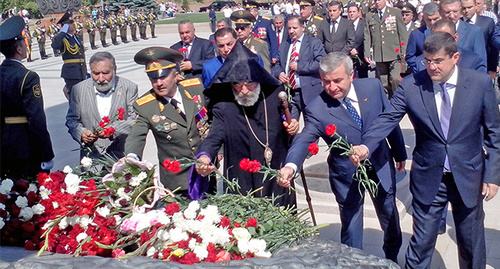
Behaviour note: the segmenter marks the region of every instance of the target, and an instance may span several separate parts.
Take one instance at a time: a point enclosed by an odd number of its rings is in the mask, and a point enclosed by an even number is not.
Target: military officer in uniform
[[[56,23],[56,18],[51,18],[53,19],[50,19],[51,24],[48,29],[48,33],[49,37],[52,41],[59,32],[60,30],[59,26]],[[57,49],[53,48],[53,53],[55,57],[61,56],[60,55],[60,51]]]
[[[257,7],[257,3],[248,1],[247,2],[246,8],[255,19],[253,23],[253,33],[255,33],[259,39],[267,43],[271,61],[272,64],[276,63],[278,55],[278,45],[275,31],[273,29],[271,20],[269,18],[260,16],[259,11]]]
[[[98,18],[96,21],[96,24],[99,31],[101,44],[103,47],[107,47],[109,46],[106,42],[106,35],[107,27],[108,25],[103,13],[99,13]]]
[[[21,34],[25,24],[23,18],[15,16],[0,24],[0,51],[6,58],[0,66],[0,80],[1,104],[0,108],[1,144],[0,150],[1,154],[0,178],[23,179],[36,179],[38,172],[47,171],[52,169],[54,154],[49,133],[47,128],[39,75],[25,68],[21,61],[27,57],[27,48]]]
[[[251,24],[255,21],[255,17],[248,11],[240,10],[232,13],[230,18],[235,24],[235,29],[238,36],[238,40],[242,42],[248,49],[254,53],[260,56],[265,68],[268,72],[271,72],[271,64],[270,55],[269,51],[268,44],[264,41],[252,34],[252,28]]]
[[[78,83],[86,79],[87,74],[84,50],[84,46],[80,41],[75,33],[75,26],[74,22],[71,18],[71,13],[67,11],[61,18],[58,23],[64,25],[59,34],[54,39],[52,43],[52,47],[61,51],[64,63],[61,70],[61,76],[65,81],[66,85],[64,91],[63,89],[65,95],[68,100],[73,86]]]
[[[200,140],[208,133],[208,123],[203,92],[204,88],[198,78],[184,80],[176,84],[176,77],[179,73],[179,64],[184,58],[182,54],[174,50],[160,47],[150,47],[140,51],[135,55],[134,60],[137,64],[145,65],[146,72],[152,84],[152,89],[137,100],[134,104],[134,108],[138,116],[126,141],[125,152],[129,157],[141,158],[146,141],[147,132],[152,131],[158,148],[158,157],[161,165],[166,159],[173,160],[185,157],[193,158]],[[163,185],[172,190],[180,187],[180,194],[187,197],[188,180],[190,167],[183,167],[179,173],[168,172],[164,167],[160,167],[160,178]]]
[[[127,39],[127,17],[125,16],[124,15],[123,11],[119,11],[117,19],[120,31],[120,36],[121,40],[123,43],[127,43],[129,42]]]
[[[84,28],[84,24],[82,21],[83,16],[78,15],[74,17],[75,23],[75,32],[78,36],[79,40],[83,45],[84,43],[84,34],[83,30]]]
[[[144,40],[147,40],[146,33],[146,29],[148,22],[147,16],[145,14],[144,16],[144,11],[143,9],[139,9],[137,16],[137,21],[139,26],[139,30],[140,38]]]
[[[117,38],[118,22],[116,18],[116,16],[114,12],[111,12],[108,18],[107,19],[107,23],[110,30],[110,33],[113,46],[114,45],[118,45]]]
[[[155,34],[155,21],[158,19],[154,11],[154,8],[151,8],[150,11],[147,16],[148,22],[149,26],[150,24],[151,36],[152,38],[156,38],[157,36]]]
[[[127,17],[128,23],[130,27],[130,30],[133,42],[134,41],[139,41],[139,39],[137,37],[137,17],[130,13]]]
[[[376,76],[380,79],[390,98],[397,88],[399,81],[399,77],[401,70],[401,62],[402,57],[405,53],[407,36],[408,36],[403,20],[402,15],[400,10],[386,5],[386,0],[375,0],[374,3],[375,8],[366,14],[366,18],[364,40],[364,49],[365,61],[370,65],[372,58],[376,63]],[[370,49],[373,49],[373,56],[370,58]]]
[[[98,49],[97,48],[97,46],[95,44],[95,29],[97,29],[97,24],[96,26],[95,22],[89,14],[86,18],[86,21],[84,25],[85,29],[86,29],[89,36],[89,42],[91,45],[92,50]]]
[[[40,56],[42,60],[46,59],[48,58],[48,54],[47,56],[45,48],[46,36],[46,31],[45,27],[42,23],[41,20],[39,20],[35,23],[36,25],[36,27],[33,33],[33,36],[37,38],[37,42],[38,42]]]
[[[305,34],[315,37],[317,37],[318,32],[320,25],[323,20],[322,16],[314,15],[313,8],[315,5],[315,1],[313,0],[301,0],[299,6],[300,4],[300,17],[305,20]]]

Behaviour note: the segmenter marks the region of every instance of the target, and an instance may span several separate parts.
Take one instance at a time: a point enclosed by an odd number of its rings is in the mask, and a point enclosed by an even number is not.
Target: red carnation
[[[312,155],[316,155],[319,151],[319,149],[318,145],[314,142],[310,144],[308,148],[308,150]]]
[[[182,53],[186,52],[189,50],[186,48],[179,48],[178,51]]]
[[[400,46],[404,46],[405,44],[406,43],[402,42],[401,41]]]
[[[326,129],[326,134],[329,136],[333,136],[335,134],[336,130],[336,126],[332,124],[331,124],[327,126]]]
[[[168,204],[165,208],[165,213],[170,214],[168,215],[173,215],[173,214],[178,212],[180,211],[179,204],[177,203],[172,203]]]
[[[247,158],[245,158],[241,160],[239,165],[242,170],[247,171],[248,171],[249,167],[250,160]]]
[[[251,226],[249,227],[253,227],[257,228],[257,219],[253,218],[250,218],[245,225],[245,228],[249,228],[247,227]]]
[[[102,119],[103,122],[107,124],[108,122],[109,124],[111,120],[110,119],[108,116],[104,116]]]
[[[257,160],[253,160],[249,162],[249,164],[248,171],[252,173],[258,172],[260,168],[261,164]]]
[[[121,107],[119,108],[118,109],[118,119],[120,120],[124,120],[124,118],[125,110]]]
[[[224,216],[223,216],[220,221],[220,226],[226,228],[228,228],[230,225],[231,221],[228,217]]]
[[[399,48],[395,48],[395,52],[398,53],[400,52],[400,49]]]
[[[102,121],[100,121],[99,123],[99,127],[103,128],[107,125]]]
[[[176,173],[180,172],[180,162],[176,161],[170,161],[170,159],[165,159],[165,161],[163,163],[163,167],[168,171],[173,172],[171,173]]]
[[[103,130],[104,137],[105,136],[110,136],[114,134],[115,133],[115,129],[112,127],[110,127]]]
[[[23,180],[20,180],[16,182],[12,189],[12,190],[21,194],[26,192],[27,191],[29,187],[29,183],[27,181]]]

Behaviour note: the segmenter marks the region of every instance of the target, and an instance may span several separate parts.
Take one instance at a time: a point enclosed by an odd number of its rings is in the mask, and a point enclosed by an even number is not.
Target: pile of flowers
[[[43,225],[44,219],[41,215],[45,212],[45,207],[39,203],[40,199],[36,185],[23,180],[15,182],[10,179],[3,179],[0,184],[0,231],[1,235],[0,242],[4,245],[23,246],[29,250],[37,249],[40,242],[40,227]]]

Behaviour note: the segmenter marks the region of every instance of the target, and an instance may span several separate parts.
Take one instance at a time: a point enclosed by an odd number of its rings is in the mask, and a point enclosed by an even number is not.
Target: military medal
[[[166,132],[170,131],[171,127],[170,123],[167,122],[163,124],[163,130]]]
[[[178,128],[177,123],[173,122],[170,124],[170,128],[173,130],[176,130]]]
[[[155,127],[156,130],[158,131],[162,131],[163,127],[161,124],[157,124]]]
[[[154,123],[159,123],[159,122],[161,118],[160,116],[155,114],[155,116],[154,114],[151,118],[151,121]]]

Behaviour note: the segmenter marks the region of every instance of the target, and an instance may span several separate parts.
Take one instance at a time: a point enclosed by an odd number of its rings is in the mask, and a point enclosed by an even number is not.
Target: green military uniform
[[[131,14],[130,14],[127,18],[130,28],[132,39],[134,41],[138,41],[137,34],[137,17],[136,17]]]
[[[369,57],[371,47],[373,50],[373,59],[376,63],[377,73],[390,98],[399,85],[399,75],[401,71],[401,65],[400,60],[405,53],[406,43],[408,36],[402,17],[401,11],[391,7],[386,7],[382,17],[379,16],[378,10],[373,10],[366,14],[366,24],[364,36],[364,49],[365,57]]]
[[[101,43],[103,47],[107,47],[108,46],[106,42],[106,35],[107,29],[106,31],[108,24],[107,26],[107,21],[103,18],[98,18],[96,21],[97,28],[99,29],[100,39]]]
[[[97,26],[92,18],[88,17],[84,25],[85,29],[86,29],[89,36],[89,42],[91,45],[92,50],[97,49],[97,48],[95,44],[95,30],[97,27]]]
[[[123,15],[119,15],[117,19],[120,31],[120,37],[123,43],[128,43],[127,36],[127,18]]]
[[[84,43],[84,35],[83,31],[84,27],[83,23],[76,21],[75,22],[75,27],[77,36],[78,35],[79,40],[83,45]]]
[[[271,73],[271,70],[270,55],[267,42],[264,41],[252,35],[244,42],[245,46],[253,52],[259,55],[263,61],[264,67],[267,71]]]
[[[110,29],[110,33],[113,46],[114,45],[118,45],[117,38],[118,22],[116,18],[111,16],[107,18],[107,20],[108,28]]]
[[[58,33],[59,33],[60,29],[55,23],[54,19],[51,20],[52,24],[49,27],[47,32],[48,34],[50,39],[53,40]],[[57,57],[58,56],[60,55],[60,51],[57,49],[53,48],[53,55]]]
[[[313,15],[309,18],[311,19],[306,20],[304,33],[311,36],[316,37],[321,23],[324,19],[320,16],[316,15]]]
[[[146,16],[142,13],[138,13],[137,18],[137,24],[138,22],[140,38],[145,40],[146,38],[147,40],[146,33],[146,29],[148,22],[148,20]]]
[[[149,26],[150,24],[151,36],[152,38],[156,38],[155,31],[155,21],[157,20],[157,16],[153,13],[155,12],[151,12],[147,15]]]
[[[41,21],[38,21],[36,24],[37,26],[33,33],[33,36],[37,38],[37,42],[38,42],[40,56],[42,60],[48,58],[45,48],[46,36],[46,31],[42,24],[41,25]]]
[[[197,78],[179,82],[178,90],[181,94],[187,120],[184,120],[171,104],[162,104],[161,97],[157,98],[153,90],[145,94],[134,103],[134,108],[138,115],[137,120],[132,129],[127,139],[125,151],[135,153],[141,156],[145,145],[145,138],[149,130],[151,130],[157,144],[158,150],[158,156],[160,164],[166,159],[174,160],[184,157],[194,158],[197,145],[200,143],[200,136],[194,118],[200,109],[199,106],[204,107],[204,99],[202,93],[204,89],[199,79]],[[190,167],[183,167],[179,173],[172,173],[160,166],[160,179],[164,186],[172,190],[181,187],[181,190],[187,190]],[[195,95],[198,102],[192,100]]]

